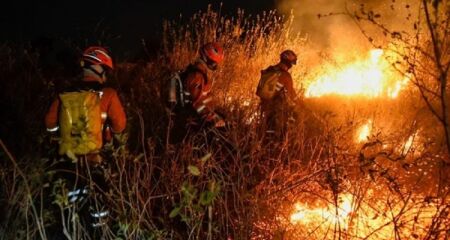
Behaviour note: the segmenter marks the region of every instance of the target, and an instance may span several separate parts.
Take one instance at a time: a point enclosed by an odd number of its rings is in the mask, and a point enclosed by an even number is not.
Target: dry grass
[[[145,64],[120,64],[112,80],[122,94],[129,118],[127,144],[114,147],[111,153],[109,177],[112,189],[109,195],[116,224],[108,234],[111,239],[230,239],[412,239],[444,239],[449,237],[449,217],[448,184],[440,181],[444,168],[441,164],[445,157],[430,119],[412,91],[396,101],[333,98],[307,99],[298,110],[303,119],[293,127],[284,141],[266,143],[260,130],[257,112],[257,100],[254,94],[260,70],[276,62],[280,51],[289,48],[301,53],[306,40],[291,33],[291,19],[280,19],[273,11],[250,19],[242,11],[233,17],[220,16],[217,12],[209,9],[194,16],[184,26],[168,21],[164,26],[164,39],[162,49],[157,59]],[[1,198],[6,205],[0,229],[0,239],[29,239],[49,237],[49,232],[43,233],[43,227],[60,220],[51,216],[45,181],[45,164],[54,153],[54,149],[45,141],[41,120],[52,94],[57,77],[47,78],[41,77],[36,56],[30,53],[15,55],[20,50],[6,46],[1,47],[2,59],[0,63],[2,75],[15,81],[2,81],[2,106],[6,111],[1,138],[12,152],[12,156],[1,153]],[[192,137],[180,146],[166,146],[167,115],[160,101],[160,87],[168,72],[181,69],[194,59],[201,43],[214,40],[224,43],[227,58],[220,70],[214,74],[215,82],[214,97],[231,124],[227,131],[220,132],[207,130]],[[322,215],[307,224],[290,222],[290,217],[295,211],[294,204],[299,202],[322,208],[341,206],[340,196],[352,195],[352,212],[342,221],[331,222]],[[366,143],[358,144],[354,141],[356,130],[369,117],[374,118],[374,131]],[[406,151],[398,151],[410,134],[419,128],[422,139]],[[303,66],[297,66],[292,73],[295,79],[303,80],[305,70]]]

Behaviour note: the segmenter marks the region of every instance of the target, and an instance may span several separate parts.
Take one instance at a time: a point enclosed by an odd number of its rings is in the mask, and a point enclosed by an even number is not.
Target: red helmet
[[[288,64],[295,65],[297,62],[297,55],[291,50],[284,50],[280,55],[280,61],[286,63],[290,63]]]
[[[219,43],[215,42],[211,42],[202,46],[200,50],[200,54],[205,58],[205,60],[211,61],[217,64],[221,63],[223,61],[224,57],[224,52],[222,47]]]
[[[101,65],[106,66],[111,69],[113,69],[113,64],[112,59],[109,54],[107,50],[104,48],[96,46],[94,46],[87,48],[83,53],[82,60],[86,62],[88,62],[94,65]]]

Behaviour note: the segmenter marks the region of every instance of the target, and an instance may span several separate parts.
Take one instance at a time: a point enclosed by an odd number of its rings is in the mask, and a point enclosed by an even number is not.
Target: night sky
[[[217,0],[167,0],[163,1],[141,0],[109,0],[93,1],[79,0],[75,1],[61,0],[26,1],[22,0],[9,1],[9,6],[3,5],[0,11],[0,42],[6,41],[16,43],[35,41],[39,39],[70,39],[75,42],[83,44],[90,44],[101,39],[108,39],[107,43],[111,48],[123,51],[134,51],[140,47],[141,39],[146,39],[153,46],[157,45],[162,24],[164,19],[178,19],[180,14],[187,18],[197,11],[206,9],[208,4],[212,4],[213,8],[218,9],[221,1]],[[237,8],[243,8],[248,13],[254,14],[266,10],[275,8],[274,0],[224,0],[222,11],[225,15],[235,13]]]

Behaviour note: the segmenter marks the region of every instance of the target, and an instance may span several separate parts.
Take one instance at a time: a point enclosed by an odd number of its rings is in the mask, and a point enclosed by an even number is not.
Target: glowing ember
[[[357,138],[357,142],[363,142],[367,140],[371,133],[372,127],[372,120],[369,120],[368,122],[359,128]]]
[[[415,143],[416,141],[417,143],[418,136],[418,132],[414,132],[414,133],[410,135],[404,144],[400,149],[399,152],[401,152],[401,155],[406,155],[412,148]]]
[[[400,227],[403,234],[408,235],[414,233],[417,239],[423,239],[427,234],[427,228],[422,228],[417,226],[426,226],[430,224],[437,211],[437,202],[431,202],[405,210],[404,206],[401,201],[397,204],[387,206],[388,199],[392,197],[388,194],[384,197],[376,196],[373,190],[368,189],[365,202],[350,193],[341,194],[337,206],[335,204],[328,202],[324,205],[313,207],[306,204],[296,203],[294,212],[290,214],[290,224],[292,224],[293,237],[288,239],[336,239],[332,232],[339,231],[354,237],[349,239],[381,239],[383,240],[394,239],[395,234]],[[399,216],[401,218],[393,221],[392,216]],[[396,225],[397,220],[403,225]],[[420,197],[414,201],[420,201]],[[407,215],[402,211],[408,211]],[[330,231],[334,227],[336,231]]]
[[[383,96],[385,95],[390,98],[396,98],[407,81],[395,82],[389,82],[392,77],[393,79],[392,73],[388,68],[389,64],[381,57],[383,54],[383,50],[378,49],[370,50],[370,55],[367,59],[350,64],[341,69],[332,69],[326,72],[329,73],[320,76],[306,89],[305,96],[308,97],[319,97],[325,95],[335,94],[349,96],[364,96],[373,98]]]
[[[344,218],[345,220],[352,211],[351,202],[351,195],[346,195],[340,198],[341,202],[337,207],[331,204],[324,208],[311,208],[306,205],[298,203],[295,206],[295,212],[291,216],[291,223],[293,224],[300,223],[305,224],[317,221],[319,219],[325,219],[333,224],[339,221],[342,225]]]
[[[404,149],[408,151],[411,147],[412,146],[415,135],[414,133],[413,135],[411,135],[408,139],[405,144]]]

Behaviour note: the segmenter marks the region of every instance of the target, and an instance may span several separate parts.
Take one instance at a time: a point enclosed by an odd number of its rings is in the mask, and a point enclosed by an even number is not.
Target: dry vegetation
[[[276,62],[280,51],[288,47],[302,54],[306,40],[291,33],[291,20],[279,18],[273,11],[250,19],[242,11],[233,17],[223,17],[211,9],[194,15],[187,26],[168,21],[164,26],[164,39],[162,49],[157,58],[149,62],[135,64],[121,63],[111,80],[120,92],[129,116],[128,131],[115,146],[110,146],[109,171],[105,173],[110,179],[112,190],[108,195],[115,220],[111,230],[106,233],[110,239],[430,239],[449,239],[450,214],[449,191],[445,161],[448,157],[442,135],[414,88],[408,88],[395,100],[329,97],[305,99],[298,110],[302,120],[294,125],[284,142],[266,142],[259,127],[258,102],[254,94],[260,70]],[[67,77],[61,74],[46,74],[39,66],[39,54],[3,44],[0,49],[2,126],[1,131],[2,146],[0,167],[1,189],[0,239],[51,239],[50,224],[62,220],[51,212],[56,209],[45,169],[55,156],[55,146],[50,145],[41,120],[55,91]],[[168,72],[182,69],[193,60],[200,44],[214,39],[224,44],[227,58],[220,70],[212,76],[216,79],[214,97],[230,124],[226,131],[206,130],[175,146],[167,145],[166,136],[169,119],[160,99],[160,88]],[[362,144],[355,141],[356,129],[372,118],[372,133]],[[301,64],[293,69],[294,80],[306,83],[306,70]],[[405,144],[410,135],[418,131],[418,136],[410,147]],[[293,213],[300,217],[295,221]]]

